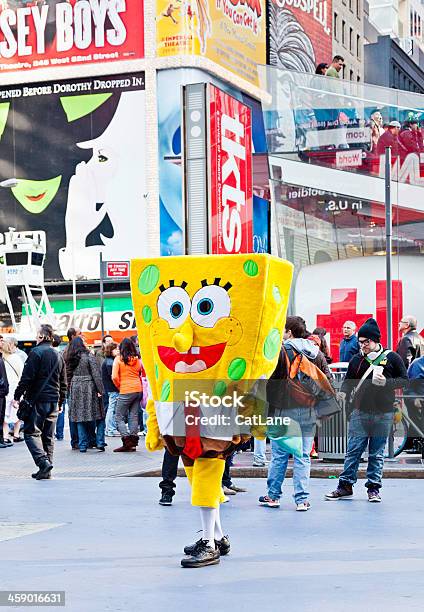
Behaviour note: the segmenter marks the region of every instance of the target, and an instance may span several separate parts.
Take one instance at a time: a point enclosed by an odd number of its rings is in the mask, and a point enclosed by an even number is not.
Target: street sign
[[[129,261],[108,261],[104,262],[105,266],[105,278],[109,279],[112,278],[128,279],[130,271],[130,265]]]

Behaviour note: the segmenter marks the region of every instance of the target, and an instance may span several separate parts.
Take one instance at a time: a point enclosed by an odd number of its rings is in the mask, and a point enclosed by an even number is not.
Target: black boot
[[[47,459],[43,459],[40,463],[38,467],[39,467],[39,470],[35,477],[36,480],[50,479],[51,477],[51,470],[53,469],[53,465]]]
[[[182,567],[190,568],[194,568],[217,564],[220,562],[220,553],[218,547],[215,547],[215,541],[211,547],[208,540],[201,540],[198,544],[195,553],[188,557],[182,559],[181,562]]]

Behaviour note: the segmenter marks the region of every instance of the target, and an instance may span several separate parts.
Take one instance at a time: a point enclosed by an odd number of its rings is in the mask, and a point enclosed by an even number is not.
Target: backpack
[[[314,407],[321,401],[335,396],[335,392],[324,373],[302,353],[297,353],[293,348],[287,349],[282,346],[282,352],[285,357],[287,372],[287,390],[289,405],[293,406]]]

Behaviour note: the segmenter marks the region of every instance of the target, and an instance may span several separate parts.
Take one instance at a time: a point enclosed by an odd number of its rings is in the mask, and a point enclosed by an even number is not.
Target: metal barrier
[[[340,413],[325,421],[321,425],[318,432],[318,450],[319,458],[325,460],[344,460],[347,443],[347,422],[344,403]],[[334,386],[339,392],[347,370],[348,363],[343,362],[330,364],[329,367],[334,376]]]

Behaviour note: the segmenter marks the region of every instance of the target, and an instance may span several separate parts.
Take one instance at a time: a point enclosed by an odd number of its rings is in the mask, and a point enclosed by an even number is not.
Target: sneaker
[[[307,501],[297,504],[296,510],[299,511],[307,511],[310,509],[311,505],[308,501]]]
[[[374,503],[379,503],[382,501],[379,492],[379,491],[380,490],[371,488],[369,489],[368,490],[368,501]]]
[[[269,463],[268,461],[262,462],[258,461],[254,461],[252,464],[253,467],[266,467]]]
[[[246,488],[242,488],[237,486],[233,484],[228,487],[227,488],[235,493],[240,493],[247,492],[247,490]],[[225,491],[224,492],[225,494]]]
[[[218,564],[220,561],[220,554],[219,549],[214,543],[213,547],[209,545],[209,541],[205,540],[201,540],[197,545],[195,554],[182,559],[181,562],[182,567],[189,568],[195,568]]]
[[[223,486],[223,489],[224,495],[236,495],[237,492],[229,487]]]
[[[280,503],[279,499],[274,499],[276,500],[271,499],[268,495],[259,497],[259,501],[260,505],[273,508],[277,508],[280,507]]]
[[[215,545],[219,550],[221,556],[227,555],[230,551],[230,542],[228,536],[223,536],[222,540],[215,540]],[[184,547],[184,553],[187,555],[192,556],[196,554],[198,548],[201,544],[203,540],[199,539],[198,541],[191,545]]]
[[[339,499],[353,496],[353,490],[351,486],[350,487],[346,487],[339,484],[339,485],[336,490],[330,493],[325,495],[326,500],[337,500]]]
[[[172,504],[173,493],[166,491],[161,493],[163,494],[162,495],[159,501],[159,504],[163,506],[171,506]]]

